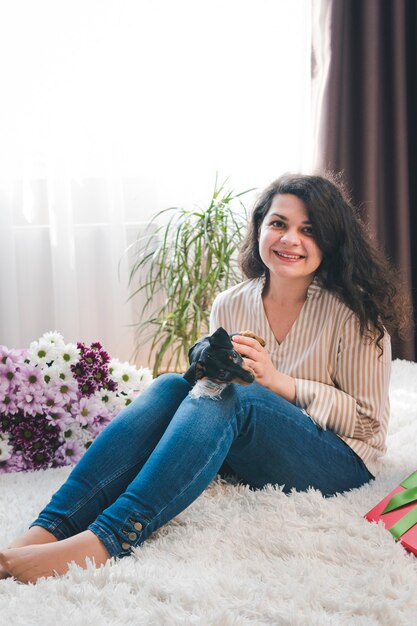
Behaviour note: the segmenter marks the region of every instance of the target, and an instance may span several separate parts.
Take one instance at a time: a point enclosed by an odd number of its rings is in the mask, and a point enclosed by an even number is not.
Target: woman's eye
[[[304,233],[310,236],[313,236],[314,234],[313,228],[311,227],[308,227],[304,228]]]
[[[285,226],[283,222],[279,220],[273,220],[275,221],[271,222],[271,225],[277,228],[283,228]]]

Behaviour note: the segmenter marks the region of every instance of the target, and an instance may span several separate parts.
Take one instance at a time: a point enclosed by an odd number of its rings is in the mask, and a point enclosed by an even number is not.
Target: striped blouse
[[[324,429],[329,428],[351,447],[364,462],[371,473],[375,476],[379,465],[379,458],[386,452],[386,437],[390,410],[389,405],[389,381],[391,366],[391,343],[387,333],[382,342],[384,353],[380,356],[375,344],[360,336],[358,318],[336,295],[324,289],[315,280],[309,287],[306,301],[290,330],[281,343],[276,340],[265,313],[262,297],[265,277],[245,281],[218,295],[213,304],[210,321],[210,333],[222,325],[229,333],[250,330],[264,338],[268,352],[276,369],[294,378],[296,389],[296,405],[305,410],[315,423]]]

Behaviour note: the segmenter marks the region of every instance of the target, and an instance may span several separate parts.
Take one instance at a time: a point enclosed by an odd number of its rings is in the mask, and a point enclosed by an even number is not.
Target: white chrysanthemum
[[[134,366],[127,362],[121,362],[117,359],[111,359],[109,366],[112,378],[118,383],[118,392],[125,391],[134,390],[138,389],[140,382],[140,378],[138,370]]]
[[[48,368],[43,369],[43,372],[45,383],[49,385],[52,383],[64,381],[73,384],[75,381],[74,377],[69,365],[68,365],[63,362],[55,362]]]
[[[117,407],[119,411],[126,407],[127,406],[132,403],[137,396],[137,391],[133,390],[129,390],[129,391],[118,394],[117,403],[118,401]]]
[[[78,362],[80,358],[80,351],[75,344],[69,343],[64,345],[59,349],[56,360],[53,365],[61,366],[64,371],[69,369],[71,365]]]
[[[32,365],[37,365],[43,368],[47,366],[47,364],[52,363],[57,357],[57,348],[53,345],[41,339],[40,340],[31,342],[29,349],[26,355],[26,357]]]
[[[127,362],[121,362],[117,359],[112,359],[109,364],[109,368],[112,378],[118,383],[118,392],[143,391],[153,381],[150,369],[141,367],[139,369]]]
[[[74,441],[78,441],[84,444],[91,439],[91,435],[87,429],[82,428],[78,422],[74,421],[68,425],[66,430],[64,434],[65,440]]]
[[[99,399],[101,403],[105,406],[108,412],[112,414],[119,411],[123,407],[118,397],[118,393],[102,389],[94,393],[95,397]]]
[[[139,386],[138,391],[142,392],[143,391],[153,382],[153,377],[151,372],[149,368],[140,367],[139,370]]]
[[[113,392],[102,390],[96,392],[95,397],[99,399],[110,415],[114,416],[118,414],[123,409],[134,401],[138,394],[136,390],[132,390],[121,392]]]
[[[0,462],[6,461],[7,460],[11,457],[13,449],[9,444],[9,439],[8,435],[4,434],[0,434]]]
[[[115,368],[117,370],[121,364],[121,362],[116,358],[110,358],[109,362],[108,363],[108,369],[111,376],[112,378],[114,373]]]
[[[40,339],[40,341],[42,341],[52,346],[59,348],[63,347],[65,345],[63,336],[59,333],[56,331],[49,331],[45,333],[44,333]]]

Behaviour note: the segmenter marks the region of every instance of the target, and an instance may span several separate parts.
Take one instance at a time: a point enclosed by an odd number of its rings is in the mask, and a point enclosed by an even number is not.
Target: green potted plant
[[[136,325],[136,351],[145,341],[150,341],[150,357],[153,362],[153,375],[158,375],[163,370],[182,371],[187,361],[188,350],[198,338],[208,331],[210,309],[215,296],[223,290],[239,282],[242,278],[237,263],[237,250],[242,240],[247,223],[247,210],[239,198],[253,189],[238,193],[225,189],[226,182],[218,184],[217,175],[214,190],[207,209],[198,208],[190,209],[172,207],[158,212],[151,220],[146,235],[134,244],[134,255],[128,283],[134,289],[130,299],[141,294],[144,303],[141,309],[141,320]]]

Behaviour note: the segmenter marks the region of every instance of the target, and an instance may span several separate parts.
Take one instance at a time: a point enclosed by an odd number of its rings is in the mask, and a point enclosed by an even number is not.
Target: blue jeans
[[[224,390],[220,399],[189,397],[190,386],[180,375],[168,374],[160,377],[141,395],[112,421],[97,438],[33,524],[47,529],[59,540],[89,529],[100,539],[111,556],[125,556],[158,528],[173,518],[193,502],[211,482],[225,462],[241,481],[255,489],[269,484],[283,485],[285,491],[317,488],[326,496],[361,486],[372,478],[362,461],[343,441],[330,431],[319,429],[302,410],[257,383],[247,386],[231,385]]]

